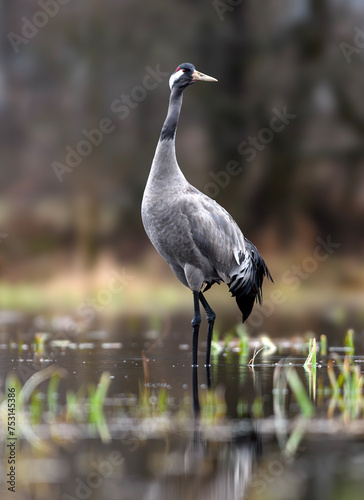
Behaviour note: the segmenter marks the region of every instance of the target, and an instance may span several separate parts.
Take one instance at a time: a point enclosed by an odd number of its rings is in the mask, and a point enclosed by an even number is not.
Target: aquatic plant
[[[316,355],[317,351],[316,340],[315,338],[311,339],[311,337],[309,341],[308,355],[305,361],[303,366],[305,367],[311,364],[314,368],[316,365]]]
[[[253,358],[249,361],[248,366],[254,367],[255,361],[256,358],[259,353],[264,349],[265,349],[265,346],[262,347],[258,350],[255,349],[253,354]]]
[[[353,329],[349,329],[348,331],[347,329],[346,335],[344,341],[344,345],[347,349],[350,355],[354,355],[355,351],[354,342],[354,331]]]
[[[325,334],[321,334],[320,339],[320,352],[322,356],[326,356],[327,354],[327,337]]]
[[[354,364],[353,360],[349,356],[345,356],[343,362],[338,355],[334,352],[333,359],[340,370],[338,377],[335,374],[333,361],[329,362],[328,367],[328,375],[331,387],[331,396],[328,411],[328,417],[333,418],[335,408],[339,409],[345,421],[356,419],[363,415],[364,407],[363,391],[364,379],[360,366]]]

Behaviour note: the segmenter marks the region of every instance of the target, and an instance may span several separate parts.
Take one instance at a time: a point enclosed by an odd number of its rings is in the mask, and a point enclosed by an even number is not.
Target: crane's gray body
[[[191,185],[185,178],[178,165],[175,154],[175,133],[182,101],[182,92],[177,95],[172,90],[168,114],[161,133],[144,193],[142,204],[142,220],[147,235],[158,252],[168,263],[179,280],[194,292],[199,292],[205,282],[208,288],[214,283],[223,281],[228,284],[233,295],[237,297],[238,304],[243,313],[243,321],[249,315],[255,299],[260,299],[260,290],[264,274],[269,274],[264,262],[256,249],[244,236],[236,223],[224,208]],[[244,300],[243,308],[239,301]]]
[[[243,235],[237,225],[225,210],[213,200],[190,185],[181,172],[172,151],[172,140],[160,142],[157,150],[144,194],[142,205],[142,219],[147,234],[155,248],[168,263],[180,281],[194,291],[199,291],[204,282],[209,283],[224,281],[229,284],[232,269],[236,267],[245,252],[245,247]]]

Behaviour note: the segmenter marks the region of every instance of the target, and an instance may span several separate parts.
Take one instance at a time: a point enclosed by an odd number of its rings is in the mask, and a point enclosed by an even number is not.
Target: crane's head
[[[197,71],[194,65],[190,63],[184,63],[179,65],[175,71],[171,76],[169,80],[169,85],[171,89],[178,86],[182,90],[189,85],[198,81],[206,81],[215,82],[218,80],[214,78]]]

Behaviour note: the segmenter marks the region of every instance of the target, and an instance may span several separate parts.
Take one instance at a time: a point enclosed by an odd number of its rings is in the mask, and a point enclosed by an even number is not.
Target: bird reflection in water
[[[260,436],[254,428],[253,419],[247,418],[233,424],[228,430],[226,426],[208,428],[201,417],[201,407],[199,395],[198,369],[195,365],[192,369],[192,401],[193,417],[190,438],[181,445],[178,451],[171,452],[163,461],[167,465],[160,476],[150,486],[144,498],[148,500],[192,499],[207,500],[243,500],[247,495],[253,472],[253,466],[261,452]],[[206,383],[208,390],[212,390],[209,367],[206,367]]]

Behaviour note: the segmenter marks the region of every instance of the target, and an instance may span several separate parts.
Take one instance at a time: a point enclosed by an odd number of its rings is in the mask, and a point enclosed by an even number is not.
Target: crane
[[[206,366],[210,366],[210,357],[213,328],[216,316],[203,294],[215,283],[225,282],[234,297],[241,312],[243,322],[248,318],[256,300],[261,303],[263,277],[272,278],[266,264],[256,248],[243,234],[237,224],[227,211],[215,201],[191,185],[184,176],[177,162],[175,150],[175,139],[184,91],[191,84],[199,81],[216,82],[216,79],[200,72],[190,63],[184,63],[179,65],[169,79],[169,84],[171,92],[167,116],[163,125],[142,200],[142,220],[146,233],[157,251],[167,262],[178,279],[193,292],[194,314],[191,324],[193,332],[192,359],[192,366],[197,366],[198,338],[201,320],[200,301],[205,311],[208,325],[206,357]]]

